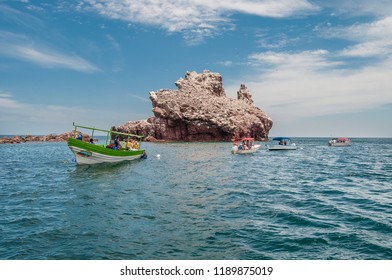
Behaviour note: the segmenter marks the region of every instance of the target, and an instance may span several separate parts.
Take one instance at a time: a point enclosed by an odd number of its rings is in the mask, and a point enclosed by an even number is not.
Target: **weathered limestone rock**
[[[205,71],[200,74],[193,72],[186,72],[185,77],[180,79],[175,83],[179,90],[163,89],[157,92],[150,92],[150,98],[152,102],[154,117],[141,121],[130,121],[113,129],[128,133],[145,135],[146,140],[193,141],[228,141],[236,137],[253,137],[257,140],[266,140],[273,123],[266,113],[253,105],[252,95],[245,85],[241,85],[240,89],[237,93],[238,100],[226,97],[222,82],[221,74]]]
[[[247,87],[243,84],[241,84],[240,89],[241,90],[237,91],[237,99],[245,102],[249,104],[253,104],[252,96],[250,92]]]

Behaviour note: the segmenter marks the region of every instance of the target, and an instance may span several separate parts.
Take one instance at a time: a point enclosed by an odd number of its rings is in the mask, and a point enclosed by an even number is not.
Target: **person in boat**
[[[137,140],[135,138],[134,141],[133,148],[138,150],[139,148],[139,144]]]
[[[83,140],[83,137],[81,133],[78,133],[77,138],[77,140]]]
[[[119,142],[119,136],[116,136],[114,142],[113,150],[114,149],[115,150],[119,150],[120,145]]]
[[[90,144],[94,144],[94,142],[93,138],[90,138],[89,142]]]
[[[130,141],[129,138],[126,143],[126,150],[129,150],[133,148],[133,144],[131,139]]]
[[[283,140],[280,140],[278,144],[281,145],[283,145],[283,143],[284,145]]]
[[[130,139],[132,140],[128,140],[126,145],[126,149],[128,150],[132,149],[130,150],[138,149],[139,147],[138,142],[134,139]]]

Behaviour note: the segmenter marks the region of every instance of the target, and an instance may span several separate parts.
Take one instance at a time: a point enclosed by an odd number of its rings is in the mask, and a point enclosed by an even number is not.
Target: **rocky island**
[[[150,91],[150,98],[152,104],[154,116],[150,117],[146,120],[130,121],[122,125],[112,127],[112,130],[145,136],[145,141],[229,141],[234,138],[247,137],[252,137],[259,141],[268,140],[268,135],[273,123],[270,117],[263,111],[254,105],[251,93],[245,85],[241,84],[237,94],[237,99],[227,98],[223,85],[221,75],[206,70],[202,73],[186,72],[185,77],[179,79],[175,84],[178,90],[162,89],[158,92]],[[41,136],[33,136],[29,135],[0,138],[0,144],[18,144],[32,141],[37,142],[64,142],[75,135],[74,131],[58,135],[52,134]],[[83,140],[88,141],[90,136],[83,133]]]
[[[252,96],[247,87],[242,83],[237,94],[237,99],[228,98],[223,87],[221,75],[206,70],[202,73],[186,72],[185,77],[179,79],[175,84],[178,90],[162,89],[158,92],[150,91],[150,99],[152,103],[154,116],[150,117],[146,120],[130,121],[113,129],[121,132],[144,135],[146,141],[229,141],[234,138],[243,137],[253,137],[258,141],[268,140],[268,135],[273,123],[271,118],[263,111],[253,104]]]

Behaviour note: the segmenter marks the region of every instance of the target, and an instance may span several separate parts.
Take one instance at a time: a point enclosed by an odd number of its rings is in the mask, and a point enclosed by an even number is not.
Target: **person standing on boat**
[[[114,141],[114,145],[113,149],[115,150],[119,150],[119,136],[116,136]]]

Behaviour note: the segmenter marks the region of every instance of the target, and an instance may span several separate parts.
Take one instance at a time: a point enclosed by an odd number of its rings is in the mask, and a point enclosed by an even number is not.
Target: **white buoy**
[[[155,156],[159,159],[160,158],[160,154],[158,154]]]

